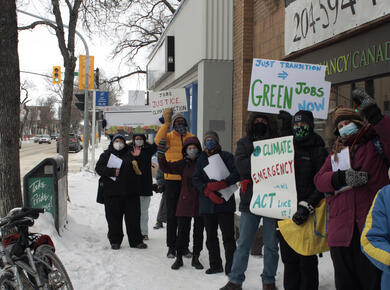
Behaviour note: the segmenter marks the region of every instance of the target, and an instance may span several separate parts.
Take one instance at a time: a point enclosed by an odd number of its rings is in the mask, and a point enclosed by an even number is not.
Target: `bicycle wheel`
[[[0,289],[3,290],[17,290],[18,288],[14,279],[14,275],[12,273],[8,272],[4,272],[0,277]]]
[[[73,287],[69,277],[62,263],[58,257],[54,252],[52,247],[48,245],[44,244],[37,248],[34,254],[34,260],[36,264],[39,276],[44,285],[43,288],[48,290],[57,289],[62,289],[73,290]]]

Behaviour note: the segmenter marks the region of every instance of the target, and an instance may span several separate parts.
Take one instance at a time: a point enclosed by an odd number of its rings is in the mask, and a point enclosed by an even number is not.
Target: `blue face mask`
[[[339,129],[339,133],[341,137],[346,137],[354,134],[358,132],[359,130],[355,123],[352,122],[347,125],[346,125]]]
[[[217,144],[218,143],[214,140],[207,140],[205,143],[205,147],[209,150],[211,150],[215,148]]]

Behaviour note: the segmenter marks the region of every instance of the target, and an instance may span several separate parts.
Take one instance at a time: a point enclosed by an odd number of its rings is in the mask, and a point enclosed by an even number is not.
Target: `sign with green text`
[[[55,217],[56,206],[54,196],[55,192],[54,188],[53,177],[35,177],[30,179],[29,177],[27,186],[28,192],[28,206],[34,208],[45,208],[45,211],[49,212]]]
[[[307,110],[312,112],[315,118],[327,119],[331,83],[325,81],[325,76],[326,66],[292,62],[263,59],[253,59],[251,79],[248,104],[248,111],[254,111],[277,114],[281,109],[293,114],[300,110]]]
[[[280,219],[291,219],[297,208],[297,196],[295,180],[294,155],[293,136],[283,137],[254,142],[254,151],[251,157],[251,174],[253,185],[253,193],[250,205],[250,210],[253,214]]]

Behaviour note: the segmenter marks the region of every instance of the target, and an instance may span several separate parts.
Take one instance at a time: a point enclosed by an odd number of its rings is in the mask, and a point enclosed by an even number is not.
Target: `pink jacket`
[[[333,194],[326,199],[329,207],[328,240],[329,247],[345,247],[349,246],[352,238],[355,223],[361,233],[367,216],[367,215],[377,191],[384,186],[390,183],[388,175],[388,168],[381,156],[377,152],[373,142],[368,141],[367,143],[361,145],[357,150],[354,157],[351,161],[352,168],[357,168],[361,167],[360,171],[366,171],[369,175],[369,180],[366,185],[341,192],[337,195],[333,195],[335,190],[332,185],[331,180],[333,173],[331,163],[331,153],[320,170],[313,179],[318,191]],[[388,160],[390,160],[390,118],[385,116],[374,128],[379,137],[383,147],[384,152]]]

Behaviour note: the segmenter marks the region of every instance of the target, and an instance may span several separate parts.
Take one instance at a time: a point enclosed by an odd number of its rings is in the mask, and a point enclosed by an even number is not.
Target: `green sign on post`
[[[45,208],[45,211],[50,212],[54,219],[56,216],[56,208],[54,195],[55,195],[54,185],[53,181],[53,177],[35,177],[28,179],[28,203],[30,207],[37,208]]]

